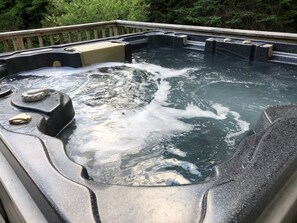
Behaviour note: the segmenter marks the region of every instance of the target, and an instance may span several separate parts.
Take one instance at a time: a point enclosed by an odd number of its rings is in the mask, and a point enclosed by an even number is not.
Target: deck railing
[[[291,33],[268,32],[262,31],[243,30],[235,29],[228,29],[211,27],[191,26],[141,22],[137,22],[118,20],[101,22],[75,25],[27,30],[0,33],[0,53],[49,46],[57,45],[67,43],[78,42],[86,40],[98,39],[106,37],[110,37],[125,34],[139,32],[149,30],[161,30],[196,33],[210,35],[233,36],[239,37],[272,40],[291,42],[297,43],[297,34]]]
[[[102,22],[83,24],[67,26],[56,27],[37,29],[17,31],[10,32],[0,33],[0,49],[2,49],[2,52],[8,52],[20,50],[50,46],[62,44],[102,38],[143,31],[148,29],[135,28],[127,26],[118,26],[116,21],[109,21],[107,22]]]

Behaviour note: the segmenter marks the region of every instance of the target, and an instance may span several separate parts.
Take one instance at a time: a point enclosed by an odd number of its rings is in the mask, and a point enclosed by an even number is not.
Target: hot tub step
[[[297,54],[289,53],[274,51],[270,60],[268,61],[270,62],[277,63],[281,63],[297,65]]]
[[[188,41],[188,44],[183,48],[186,49],[198,51],[204,52],[205,44],[205,42],[192,41]]]

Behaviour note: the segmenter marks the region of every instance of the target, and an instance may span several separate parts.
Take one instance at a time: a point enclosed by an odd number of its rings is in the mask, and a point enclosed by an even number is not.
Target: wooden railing
[[[0,53],[49,46],[82,41],[87,40],[97,39],[138,32],[149,30],[161,30],[196,33],[211,35],[218,35],[259,39],[290,42],[297,43],[297,34],[291,33],[268,32],[262,31],[232,29],[228,29],[211,27],[191,26],[167,24],[128,21],[118,20],[113,21],[92,23],[57,27],[38,29],[0,33]]]
[[[143,31],[148,29],[143,29],[130,27],[118,26],[116,21],[109,21],[107,22],[102,22],[83,24],[57,27],[38,29],[26,30],[0,33],[0,53],[4,52],[8,52],[42,47],[82,41],[102,38]]]

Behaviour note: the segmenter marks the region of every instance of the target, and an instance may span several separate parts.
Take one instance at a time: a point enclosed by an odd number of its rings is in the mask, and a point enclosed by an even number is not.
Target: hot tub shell
[[[74,116],[74,110],[70,98],[63,93],[51,90],[49,95],[41,101],[33,103],[26,103],[22,101],[21,94],[29,89],[19,89],[9,94],[0,95],[0,112],[1,116],[0,125],[0,150],[36,204],[46,220],[50,222],[209,222],[249,222],[256,221],[297,169],[297,105],[275,106],[267,108],[262,114],[257,124],[242,141],[238,147],[235,155],[228,161],[215,167],[215,171],[209,179],[199,184],[163,187],[136,187],[98,184],[91,180],[83,167],[71,161],[67,156],[62,142],[54,136],[70,123]],[[5,76],[21,72],[59,64],[63,66],[80,67],[89,63],[84,63],[83,56],[80,49],[92,49],[92,44],[99,45],[118,45],[125,49],[121,57],[127,62],[131,61],[132,53],[146,47],[158,48],[163,47],[200,51],[209,56],[217,54],[226,54],[239,57],[249,61],[261,61],[297,65],[297,45],[291,44],[254,40],[249,44],[243,43],[243,39],[234,39],[230,42],[221,37],[157,31],[122,36],[100,40],[40,49],[16,52],[0,56],[0,76]],[[10,125],[8,121],[12,116],[24,112],[32,115],[32,122],[19,126]],[[291,205],[285,219],[293,218],[294,214],[289,211],[297,206]],[[101,55],[103,51],[98,50],[95,54]],[[89,47],[82,47],[85,43]]]

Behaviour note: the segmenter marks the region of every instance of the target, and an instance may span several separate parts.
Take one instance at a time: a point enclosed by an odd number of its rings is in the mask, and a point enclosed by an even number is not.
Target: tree
[[[194,25],[215,26],[220,26],[222,25],[221,20],[222,15],[219,13],[220,7],[219,2],[215,0],[202,0],[198,1],[193,1],[189,6],[185,6],[179,7],[174,10],[174,18],[175,18],[173,22],[176,23]]]
[[[297,7],[296,0],[252,0],[248,1],[244,0],[181,0],[177,1],[173,0],[146,0],[150,7],[149,10],[149,21],[182,24],[212,26],[230,28],[236,28],[260,30],[265,30],[291,32],[297,32]]]
[[[244,0],[0,0],[0,32],[24,29],[43,27],[75,24],[120,19],[169,23],[208,26],[261,30],[281,31],[288,32],[297,32],[297,7],[296,0],[252,0],[248,1]]]
[[[41,22],[43,15],[46,11],[46,7],[49,0],[32,0],[34,1],[26,0],[14,0],[16,1],[8,0],[1,0],[0,5],[0,32],[6,31],[10,31],[22,29],[36,28],[41,26]]]

